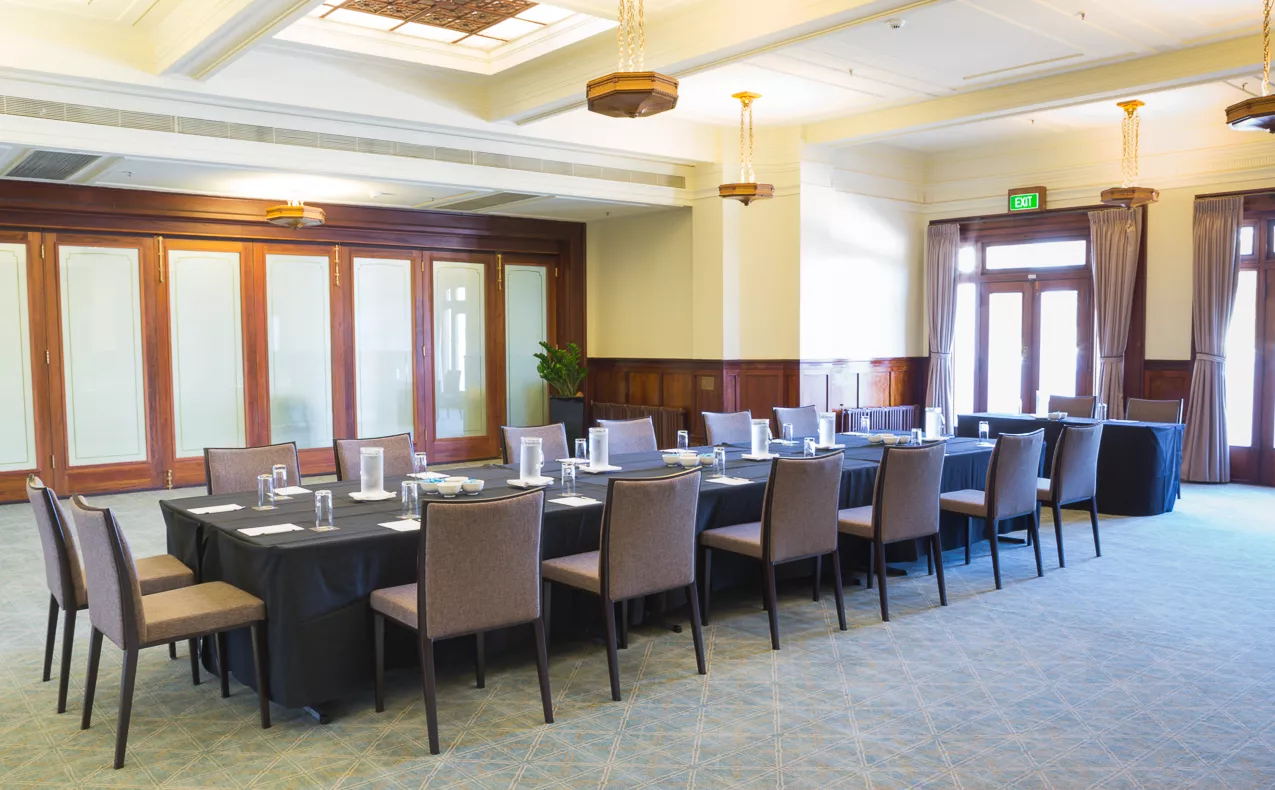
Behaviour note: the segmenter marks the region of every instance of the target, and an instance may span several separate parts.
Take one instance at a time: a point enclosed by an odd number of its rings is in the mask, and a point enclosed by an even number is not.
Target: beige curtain
[[[1230,482],[1229,447],[1226,431],[1225,343],[1232,315],[1239,271],[1238,235],[1243,213],[1243,196],[1196,200],[1194,208],[1194,259],[1193,330],[1196,349],[1186,421],[1182,478],[1198,482]]]
[[[1141,235],[1142,209],[1112,209],[1089,212],[1098,340],[1100,359],[1096,389],[1097,401],[1108,404],[1108,417],[1121,420],[1124,415],[1124,395],[1123,390],[1124,358],[1129,330]]]
[[[944,416],[947,432],[955,432],[954,376],[951,355],[954,337],[956,310],[956,286],[959,246],[959,224],[947,223],[928,226],[926,282],[930,354],[927,382],[926,405],[940,408]]]

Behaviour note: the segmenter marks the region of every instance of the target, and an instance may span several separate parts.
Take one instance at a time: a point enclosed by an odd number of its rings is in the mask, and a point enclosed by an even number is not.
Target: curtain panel
[[[1107,404],[1109,417],[1121,420],[1124,416],[1124,394],[1123,387],[1125,352],[1128,338],[1140,245],[1143,209],[1104,209],[1089,213],[1097,327],[1100,361],[1095,392],[1099,402]]]
[[[1182,478],[1196,482],[1230,482],[1229,444],[1226,431],[1225,344],[1233,310],[1239,270],[1238,234],[1243,214],[1243,196],[1196,200],[1194,208],[1193,334],[1196,350],[1185,429]]]
[[[929,225],[927,242],[926,285],[930,353],[927,379],[926,406],[941,408],[947,432],[955,432],[954,373],[952,362],[952,349],[955,329],[956,309],[956,292],[959,248],[959,225],[955,223]]]

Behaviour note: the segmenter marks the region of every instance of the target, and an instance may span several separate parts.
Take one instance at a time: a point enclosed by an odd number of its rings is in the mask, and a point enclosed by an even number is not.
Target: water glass
[[[811,437],[806,437],[804,441],[804,455],[807,457],[815,457],[817,445],[815,438]]]
[[[714,451],[713,469],[717,476],[722,477],[726,476],[726,451],[724,447],[716,447]]]
[[[258,505],[253,509],[260,510],[269,510],[274,509],[274,479],[272,474],[262,474],[257,476],[258,488]]]
[[[921,428],[913,428],[911,431],[911,444],[918,446],[922,444],[923,432]]]
[[[315,492],[315,525],[312,530],[320,532],[335,530],[332,492],[328,490],[320,490]]]
[[[287,467],[283,464],[276,464],[272,466],[273,489],[277,492],[288,487],[287,472]]]
[[[990,427],[988,421],[979,421],[978,430],[979,439],[981,443],[987,443],[989,439]]]
[[[588,460],[588,440],[584,438],[577,438],[574,443],[574,455],[575,459],[584,462]]]
[[[1107,419],[1108,411],[1108,407],[1106,403],[1098,402],[1095,407],[1095,418],[1099,421],[1104,421]]]
[[[684,450],[689,449],[690,445],[689,436],[689,431],[685,430],[679,430],[677,433],[677,450]]]
[[[785,423],[781,425],[782,437],[785,444],[792,444],[794,437],[794,431],[792,423]]]
[[[564,496],[576,496],[576,488],[577,464],[565,464],[561,466],[562,476],[562,492]]]
[[[871,429],[871,422],[868,414],[864,414],[860,416],[859,423],[859,431],[862,433],[870,433]]]
[[[427,472],[427,453],[423,452],[416,452],[413,456],[413,472],[417,474],[422,474]]]
[[[412,519],[419,519],[420,515],[419,492],[418,483],[414,480],[406,480],[401,483],[400,499],[402,507],[401,518],[405,520]]]

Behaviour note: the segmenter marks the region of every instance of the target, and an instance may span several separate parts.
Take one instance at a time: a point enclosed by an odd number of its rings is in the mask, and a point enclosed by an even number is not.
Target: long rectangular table
[[[1179,424],[1109,420],[1104,421],[1098,461],[1098,510],[1111,515],[1148,516],[1172,511],[1179,492],[1184,425]],[[987,420],[991,438],[1006,433],[1027,433],[1043,427],[1045,433],[1044,464],[1046,471],[1052,462],[1055,445],[1065,425],[1094,425],[1096,420],[1070,417],[1056,421],[1029,415],[975,413],[958,416],[958,436],[978,437],[978,422]]]
[[[398,532],[377,525],[398,519],[400,502],[359,503],[347,496],[358,487],[357,481],[306,487],[333,490],[337,531],[318,533],[308,530],[250,537],[238,530],[248,527],[292,522],[303,527],[313,523],[313,494],[302,494],[270,511],[254,511],[256,492],[161,501],[170,552],[195,570],[200,581],[224,580],[265,600],[267,610],[272,700],[287,707],[309,707],[351,696],[369,686],[372,670],[370,592],[415,581],[419,532]],[[728,448],[728,474],[752,481],[743,486],[702,483],[697,518],[697,531],[759,519],[769,463],[742,460],[743,448]],[[545,509],[541,559],[597,549],[603,505],[572,507],[549,502]],[[840,436],[846,447],[839,506],[869,505],[882,449],[854,436]],[[991,451],[974,440],[950,439],[943,476],[943,491],[982,487]],[[651,477],[669,473],[657,452],[612,457],[625,477]],[[518,476],[512,467],[471,468],[462,472],[487,482],[481,498],[503,496],[512,490],[505,481]],[[232,633],[229,643],[231,671],[240,681],[255,688],[250,642]],[[746,558],[714,560],[714,587],[757,574]],[[386,636],[390,664],[414,662],[415,650],[405,633]],[[554,630],[572,629],[572,598],[567,595],[554,595]],[[964,518],[944,519],[943,542],[948,549],[964,545]],[[607,476],[579,475],[579,493],[604,501]],[[242,510],[197,516],[190,510],[229,502],[246,506]],[[914,545],[896,546],[895,561],[917,558]],[[558,477],[558,465],[546,464],[545,474]],[[398,478],[386,481],[387,490],[398,491]],[[549,499],[562,495],[556,483],[548,492]],[[798,448],[785,448],[786,454],[801,454]]]

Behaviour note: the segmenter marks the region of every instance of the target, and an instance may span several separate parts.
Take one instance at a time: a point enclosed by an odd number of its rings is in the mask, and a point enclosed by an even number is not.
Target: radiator
[[[652,419],[658,445],[662,448],[677,447],[677,431],[687,429],[686,418],[684,409],[636,405],[593,402],[592,407],[592,419],[597,420],[603,419],[612,420],[630,420],[648,417]]]
[[[859,409],[846,409],[845,413],[849,414],[849,431],[859,431],[861,417],[866,414],[870,418],[871,430],[909,431],[913,428],[920,427],[918,415],[921,407],[913,405],[905,406],[875,407]],[[846,430],[845,417],[842,415],[840,425],[842,430]]]

